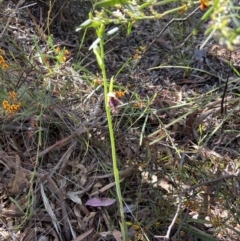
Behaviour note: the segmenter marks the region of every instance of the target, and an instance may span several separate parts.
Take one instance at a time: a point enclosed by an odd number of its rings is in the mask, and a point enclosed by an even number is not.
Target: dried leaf
[[[116,230],[113,230],[112,234],[114,237],[116,241],[122,241],[122,236],[121,232],[115,229]]]
[[[73,170],[79,169],[79,171],[76,171],[76,172],[80,178],[79,183],[79,185],[84,186],[84,185],[86,182],[87,178],[86,176],[87,170],[85,166],[81,164],[77,161],[68,161],[68,165],[72,166],[75,169]]]
[[[157,175],[153,174],[148,173],[150,172],[144,171],[141,174],[142,178],[142,182],[147,183],[152,183],[153,185],[153,187],[160,187],[167,191],[169,193],[170,193],[174,190],[173,186],[166,177],[158,179]]]
[[[169,193],[172,193],[174,188],[173,189],[173,185],[167,180],[165,179],[167,178],[161,178],[158,182],[158,186],[164,189]]]
[[[88,226],[92,226],[94,216],[96,215],[96,212],[91,212],[83,218],[82,217],[78,217],[77,219],[79,228],[84,231]]]
[[[87,225],[91,219],[93,219],[96,214],[96,212],[89,212],[91,213],[83,218],[83,222]]]
[[[82,200],[76,195],[75,196],[76,192],[68,192],[66,193],[69,198],[74,202],[78,204],[82,204]]]
[[[16,195],[23,192],[23,189],[27,186],[25,185],[29,182],[28,181],[26,173],[22,172],[21,170],[17,170],[15,175],[13,179],[9,182],[8,187],[9,187],[9,191],[12,195]]]
[[[71,241],[80,241],[87,237],[89,235],[93,232],[94,228],[91,229],[77,237],[78,238],[76,238]]]
[[[194,122],[197,117],[197,113],[196,111],[192,113],[187,117],[186,122],[185,132],[189,139],[192,139],[194,136]]]

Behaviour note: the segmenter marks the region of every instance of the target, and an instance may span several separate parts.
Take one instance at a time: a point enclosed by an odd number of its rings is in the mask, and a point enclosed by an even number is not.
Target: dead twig
[[[183,22],[185,21],[195,13],[199,8],[197,8],[193,10],[189,15],[184,18],[175,18],[171,19],[159,33],[153,40],[153,41],[148,44],[145,51],[144,50],[144,55],[146,54],[146,53],[153,44],[157,41],[159,41],[159,37],[164,33],[169,26],[175,22]],[[188,39],[192,34],[192,33],[186,38]],[[182,46],[180,45],[179,45],[178,48]],[[143,55],[142,58],[140,59],[144,59],[143,57],[144,57]]]
[[[166,241],[170,240],[170,235],[172,228],[174,225],[179,214],[181,209],[182,199],[183,194],[182,192],[179,196],[179,200],[176,213],[169,227],[168,228],[167,234],[164,236],[155,236],[155,238],[160,238],[164,240],[168,240]]]
[[[55,172],[56,174],[57,169],[61,166],[61,168],[58,174],[61,176],[64,168],[67,162],[75,147],[76,147],[77,141],[74,141],[69,147],[67,151],[64,153],[59,161],[54,167],[51,173],[51,177]]]

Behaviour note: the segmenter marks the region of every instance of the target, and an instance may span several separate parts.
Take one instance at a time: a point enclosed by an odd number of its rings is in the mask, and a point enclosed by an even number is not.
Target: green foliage
[[[208,9],[199,22],[199,26],[204,22],[211,19],[209,27],[205,34],[209,36],[206,41],[213,35],[220,43],[226,45],[231,51],[234,47],[234,46],[240,43],[240,39],[239,34],[240,30],[239,26],[235,29],[229,27],[230,21],[234,21],[235,25],[240,25],[237,16],[233,13],[234,9],[231,0],[199,1],[182,1],[168,0],[159,2],[154,0],[145,1],[144,4],[142,1],[126,0],[103,0],[98,2],[93,6],[96,8],[101,8],[101,10],[98,9],[89,14],[89,18],[76,29],[77,32],[83,29],[94,28],[98,38],[90,46],[89,50],[93,50],[99,67],[101,69],[104,86],[105,105],[111,142],[112,157],[113,163],[113,168],[119,205],[119,210],[121,218],[121,222],[120,225],[123,236],[123,240],[127,240],[126,221],[125,223],[123,209],[118,167],[113,126],[112,120],[111,107],[109,103],[109,97],[113,98],[112,91],[113,87],[114,77],[111,78],[110,85],[108,80],[106,68],[104,60],[105,58],[105,52],[104,48],[105,42],[108,36],[114,34],[118,31],[118,27],[113,28],[107,32],[106,29],[108,25],[122,25],[127,26],[127,34],[130,34],[132,27],[136,22],[144,20],[153,20],[160,19],[168,15],[173,14],[174,18],[178,14],[183,14],[190,10],[195,11],[194,7],[199,7],[203,10]],[[165,125],[163,129],[177,155],[180,159],[180,151],[177,146],[173,143],[171,138],[168,133],[167,128],[187,117],[192,113],[193,109],[190,109],[190,111],[175,119],[170,123]],[[189,225],[182,228],[187,231],[204,240],[215,240],[209,235]],[[174,3],[174,4],[172,9],[161,12],[157,12],[153,7],[166,4],[170,4]],[[143,139],[143,134],[145,130],[147,121],[149,116],[145,113],[148,109],[146,108],[142,113],[139,118],[146,114],[142,128],[140,139],[141,144]],[[204,131],[200,125],[199,128],[200,136],[202,137],[201,142],[205,140]],[[160,135],[160,138],[152,141],[149,145],[152,145],[160,141],[164,137]],[[159,130],[151,135],[158,134]]]
[[[128,0],[103,0],[99,1],[96,1],[98,2],[94,4],[94,7],[106,7],[113,6],[118,4],[122,4],[122,5],[128,2]]]
[[[232,0],[213,0],[215,1],[202,0],[198,2],[194,2],[190,0],[180,2],[173,0],[160,1],[150,0],[143,3],[141,1],[125,0],[103,0],[98,2],[93,6],[101,8],[101,11],[95,9],[94,14],[89,14],[89,18],[80,25],[75,31],[78,31],[84,28],[95,28],[101,25],[118,24],[127,24],[127,33],[130,34],[132,25],[138,21],[160,19],[169,14],[182,14],[187,11],[192,10],[196,5],[198,8],[201,3],[206,3],[205,9],[207,9],[200,22],[196,24],[195,35],[198,28],[201,23],[211,19],[209,26],[205,34],[216,38],[221,45],[226,45],[229,50],[233,50],[235,46],[240,44],[240,39],[239,35],[240,29],[240,25],[238,12],[239,8],[234,6]],[[178,2],[178,6],[163,12],[158,12],[153,8],[159,5],[165,5],[170,4]],[[229,27],[231,21],[234,25],[234,28]]]
[[[210,17],[211,21],[208,29],[205,34],[208,35],[212,34],[217,40],[220,44],[221,45],[225,45],[230,50],[234,50],[235,46],[240,44],[239,27],[240,25],[238,12],[237,14],[236,10],[240,9],[235,7],[234,8],[232,1],[230,0],[215,0],[213,5],[205,15],[204,14],[203,20],[204,20]],[[232,23],[235,27],[229,27]]]

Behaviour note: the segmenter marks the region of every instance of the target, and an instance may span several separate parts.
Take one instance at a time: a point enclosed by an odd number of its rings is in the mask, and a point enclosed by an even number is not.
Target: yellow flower
[[[203,4],[207,7],[210,5],[210,1],[208,0],[200,0],[200,3]]]
[[[10,90],[9,95],[11,99],[16,99],[17,94],[15,93],[17,92],[11,91]]]
[[[8,111],[10,110],[10,104],[6,104],[5,106],[4,104],[4,109]]]
[[[116,96],[116,97],[120,98],[124,97],[125,93],[122,91],[114,91],[114,92]]]
[[[135,53],[133,57],[134,60],[136,60],[140,58],[140,55],[141,53],[139,49],[137,49],[136,48]]]
[[[64,56],[62,56],[61,59],[61,61],[66,62],[67,58]]]
[[[139,102],[138,102],[133,105],[137,108],[141,108],[144,107],[144,104]]]
[[[8,64],[4,63],[3,62],[2,67],[3,69],[7,69],[9,67]]]
[[[2,102],[3,106],[5,106],[9,104],[7,100],[5,100]]]
[[[99,79],[94,79],[93,81],[94,85],[102,85],[103,83],[103,81]]]
[[[179,14],[183,14],[186,10],[187,11],[188,8],[186,4],[184,4],[184,6],[183,4],[181,8],[178,12]]]
[[[64,50],[64,54],[67,55],[71,54],[70,53],[68,50]]]
[[[56,53],[60,53],[60,48],[58,46],[55,50]]]
[[[135,59],[133,60],[137,60],[139,57],[139,56],[136,52],[136,54],[134,54],[133,58]]]
[[[2,103],[4,109],[7,113],[9,117],[10,116],[18,111],[21,107],[22,106],[20,102],[17,103],[17,93],[14,91],[10,91],[9,93],[9,97],[11,104],[10,104],[8,100],[4,100]]]
[[[200,5],[201,3],[200,8],[201,10],[205,10],[210,4],[209,0],[200,0]]]
[[[138,224],[134,224],[133,227],[135,231],[138,231],[140,229],[140,225]]]
[[[10,106],[10,111],[14,112],[15,111],[17,110],[16,106],[14,104]]]
[[[4,59],[2,55],[0,55],[0,64],[4,64]]]
[[[21,103],[18,103],[16,106],[18,109],[22,107]]]

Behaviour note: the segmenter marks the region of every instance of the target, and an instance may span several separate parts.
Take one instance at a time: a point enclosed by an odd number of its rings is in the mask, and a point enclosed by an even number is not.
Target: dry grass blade
[[[63,225],[64,232],[66,239],[70,239],[70,230],[68,217],[67,213],[66,204],[64,200],[64,198],[60,190],[50,176],[49,174],[47,177],[47,179],[48,183],[52,191],[57,195],[58,199],[57,198],[58,203],[61,207],[62,213],[62,218],[64,226]]]
[[[40,183],[40,187],[42,198],[44,205],[44,206],[46,210],[50,216],[52,220],[52,222],[58,234],[60,234],[61,230],[59,223],[59,221],[58,221],[56,216],[53,211],[48,198],[47,197],[44,191],[43,183]]]
[[[61,175],[64,168],[65,168],[66,164],[69,159],[69,158],[74,150],[75,146],[76,148],[77,141],[73,141],[73,142],[69,147],[68,149],[63,155],[59,161],[55,166],[52,171],[52,174],[56,173],[59,167],[60,168],[61,166],[60,172],[59,170],[59,175]]]

